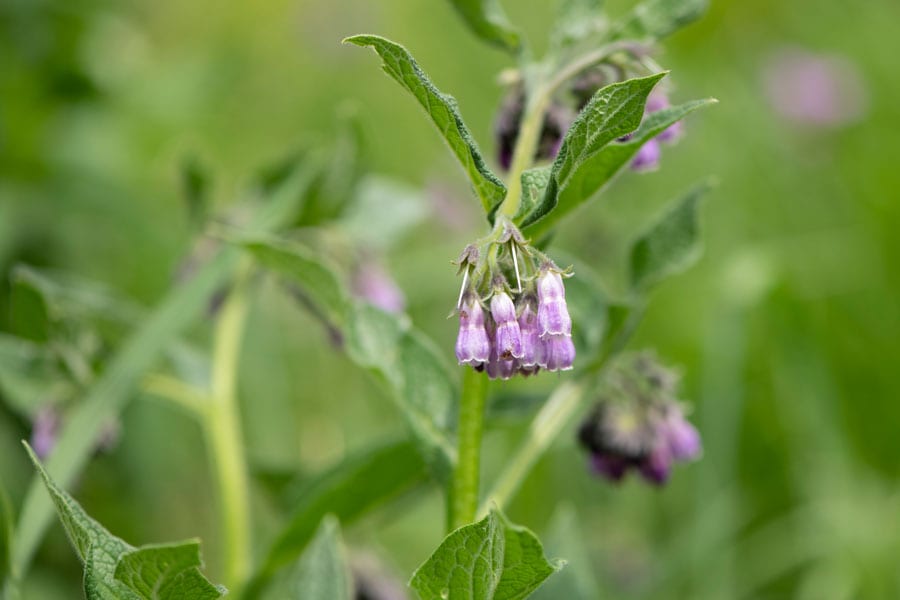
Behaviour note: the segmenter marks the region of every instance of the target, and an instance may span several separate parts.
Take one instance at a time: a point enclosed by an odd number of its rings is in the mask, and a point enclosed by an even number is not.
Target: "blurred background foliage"
[[[687,137],[665,153],[659,173],[622,176],[611,191],[561,228],[554,245],[592,265],[614,290],[622,289],[624,245],[664,203],[709,172],[721,181],[704,208],[706,255],[697,268],[660,288],[632,347],[653,346],[666,361],[684,366],[683,390],[706,443],[704,460],[677,472],[669,486],[659,491],[632,480],[617,488],[591,477],[571,435],[545,457],[507,512],[548,539],[550,553],[572,558],[573,585],[594,577],[608,598],[900,598],[900,384],[895,375],[900,356],[900,172],[895,164],[900,128],[896,30],[900,4],[885,0],[850,6],[836,1],[714,0],[705,19],[672,37],[658,61],[673,70],[674,100],[716,95],[722,104],[687,122]],[[503,53],[484,46],[467,31],[446,1],[275,0],[264,3],[78,0],[2,0],[0,18],[0,330],[40,342],[50,336],[35,293],[13,283],[16,264],[49,268],[103,283],[139,305],[152,306],[172,284],[195,236],[184,198],[180,166],[192,160],[210,174],[212,211],[232,205],[262,169],[291,153],[329,145],[343,113],[357,111],[366,140],[365,169],[406,182],[428,212],[425,222],[391,249],[386,261],[404,291],[413,320],[451,354],[455,322],[444,318],[455,302],[458,282],[448,261],[483,228],[464,178],[416,106],[375,68],[372,55],[339,45],[345,35],[374,31],[406,44],[442,90],[452,93],[484,151],[493,155],[492,120],[502,92],[495,75],[509,64]],[[274,482],[319,470],[353,451],[403,431],[392,403],[330,343],[321,326],[267,282],[254,305],[241,363],[240,396],[251,463],[259,484],[252,490],[260,540],[270,536],[283,511]],[[74,491],[91,515],[134,544],[201,536],[211,579],[222,569],[206,459],[197,426],[169,404],[138,396],[123,413],[119,445],[94,459]],[[856,70],[862,105],[854,119],[831,125],[797,122],[778,112],[766,90],[766,72],[791,48],[846,60]],[[379,555],[386,568],[405,580],[442,536],[442,499],[435,488],[416,491],[345,530],[354,552]],[[59,527],[54,525],[30,575],[25,598],[70,598],[82,575]],[[0,413],[0,473],[13,507],[18,505],[33,471],[17,441],[30,435],[29,413],[6,402]],[[483,477],[492,480],[528,421],[505,418],[487,436]],[[541,52],[552,2],[506,2],[507,11]],[[79,328],[74,318],[65,339],[92,347],[99,369],[108,348]],[[545,374],[536,380],[495,385],[495,389],[544,393],[556,378]],[[589,549],[589,561],[571,554],[580,545]],[[609,11],[619,14],[628,3],[615,1]]]

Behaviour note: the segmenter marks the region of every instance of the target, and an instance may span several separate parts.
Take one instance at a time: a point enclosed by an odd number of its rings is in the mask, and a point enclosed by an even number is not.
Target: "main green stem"
[[[232,588],[246,579],[250,571],[250,531],[248,485],[238,404],[237,383],[240,349],[248,307],[246,272],[244,268],[221,310],[216,330],[210,403],[204,419],[207,442],[213,465],[221,512],[221,524],[224,540],[225,584]]]
[[[484,419],[487,384],[486,375],[465,367],[459,407],[457,462],[453,475],[449,492],[448,529],[450,531],[474,521],[478,503],[481,447]]]

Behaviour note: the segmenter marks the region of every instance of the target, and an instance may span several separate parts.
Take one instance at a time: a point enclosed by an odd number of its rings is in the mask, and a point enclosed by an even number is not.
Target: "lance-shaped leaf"
[[[353,582],[337,519],[328,514],[321,522],[313,539],[297,563],[273,584],[263,598],[275,600],[350,600],[354,597]]]
[[[518,50],[521,44],[520,34],[509,23],[506,16],[503,12],[498,0],[450,0],[451,3],[460,14],[471,30],[487,42],[496,45],[513,52]]]
[[[706,11],[708,4],[708,0],[646,0],[636,5],[630,13],[615,26],[612,39],[625,39],[655,41],[664,37],[700,18]]]
[[[521,226],[527,226],[547,215],[557,207],[557,194],[566,188],[583,164],[610,142],[632,132],[640,126],[648,94],[666,73],[660,73],[649,77],[633,79],[607,86],[597,91],[567,132],[557,157],[553,164],[549,182],[543,198],[521,222]]]
[[[464,168],[486,213],[492,214],[493,209],[503,201],[507,190],[498,177],[488,169],[474,140],[463,121],[454,98],[439,91],[405,48],[387,39],[373,35],[356,35],[343,40],[363,47],[368,46],[374,49],[382,59],[384,71],[410,92],[424,109],[443,136],[449,147]]]
[[[316,527],[326,514],[333,514],[346,524],[370,510],[427,479],[426,465],[412,442],[402,441],[367,449],[346,459],[309,481],[299,493],[287,525],[278,536],[272,546],[262,567],[258,579],[263,580],[281,566],[296,558],[305,548],[315,532]]]
[[[629,139],[625,141],[612,141],[584,159],[569,176],[564,186],[554,187],[555,182],[551,181],[545,193],[549,195],[556,193],[555,209],[539,220],[534,217],[529,218],[530,226],[526,228],[527,234],[539,240],[564,217],[589,200],[627,166],[643,145],[675,123],[696,110],[716,103],[716,99],[702,99],[688,102],[649,114]],[[545,197],[544,204],[553,204],[553,200]]]
[[[112,534],[89,516],[75,500],[55,484],[26,443],[26,449],[44,483],[66,532],[84,566],[84,591],[88,600],[172,600],[183,598],[202,600],[213,600],[222,596],[226,590],[210,583],[200,572],[201,564],[198,541],[192,540],[175,544],[148,546],[136,549]]]
[[[699,217],[699,202],[701,197],[711,186],[709,182],[704,182],[691,190],[685,196],[678,200],[642,235],[633,244],[630,253],[630,271],[632,288],[643,290],[670,276],[689,268],[699,257],[702,250]]]
[[[547,562],[540,541],[528,529],[510,524],[496,508],[479,522],[464,526],[450,533],[432,555],[413,575],[410,584],[422,600],[434,600],[440,598],[451,598],[455,600],[509,600],[525,598],[541,585],[547,578],[564,566],[561,561]]]

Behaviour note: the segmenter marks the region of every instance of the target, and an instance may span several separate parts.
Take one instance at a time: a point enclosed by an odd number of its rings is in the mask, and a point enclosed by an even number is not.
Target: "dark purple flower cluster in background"
[[[662,144],[674,144],[683,135],[683,123],[680,121],[673,124],[643,145],[632,160],[630,167],[635,171],[649,171],[658,168],[662,152]],[[648,98],[645,107],[645,117],[659,111],[669,108],[670,103],[665,92],[654,90]]]
[[[458,309],[460,326],[456,344],[456,355],[460,365],[468,365],[480,371],[485,371],[490,378],[508,379],[517,373],[527,377],[541,370],[558,371],[571,369],[575,358],[575,349],[571,335],[572,324],[566,302],[562,271],[546,257],[537,257],[542,263],[538,266],[533,264],[537,251],[511,236],[505,243],[519,247],[518,255],[511,245],[507,256],[516,275],[516,287],[510,286],[499,262],[493,270],[471,264],[478,263],[478,253],[470,248],[464,254],[466,258],[462,265],[466,273]],[[531,275],[519,276],[519,260]],[[490,281],[487,289],[480,293],[479,280]],[[480,274],[469,277],[470,270]]]
[[[613,482],[621,481],[630,470],[635,470],[648,482],[659,485],[667,482],[674,463],[693,460],[700,456],[702,446],[699,433],[686,419],[682,406],[675,396],[678,378],[675,373],[659,364],[653,354],[645,352],[621,357],[610,372],[599,401],[579,430],[580,443],[590,452],[590,463],[594,472]]]

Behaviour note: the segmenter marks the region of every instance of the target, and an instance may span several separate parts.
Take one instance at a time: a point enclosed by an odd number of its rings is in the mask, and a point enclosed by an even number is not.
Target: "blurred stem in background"
[[[481,445],[482,441],[487,385],[486,375],[465,367],[459,407],[458,438],[458,457],[449,492],[448,503],[448,532],[475,520],[478,499]]]
[[[207,441],[220,503],[221,530],[224,536],[225,572],[226,585],[232,587],[247,578],[250,568],[250,535],[248,501],[248,484],[238,402],[237,379],[241,344],[247,316],[249,266],[245,264],[240,268],[238,276],[223,306],[216,325],[211,387],[212,392],[210,409],[204,413]]]

